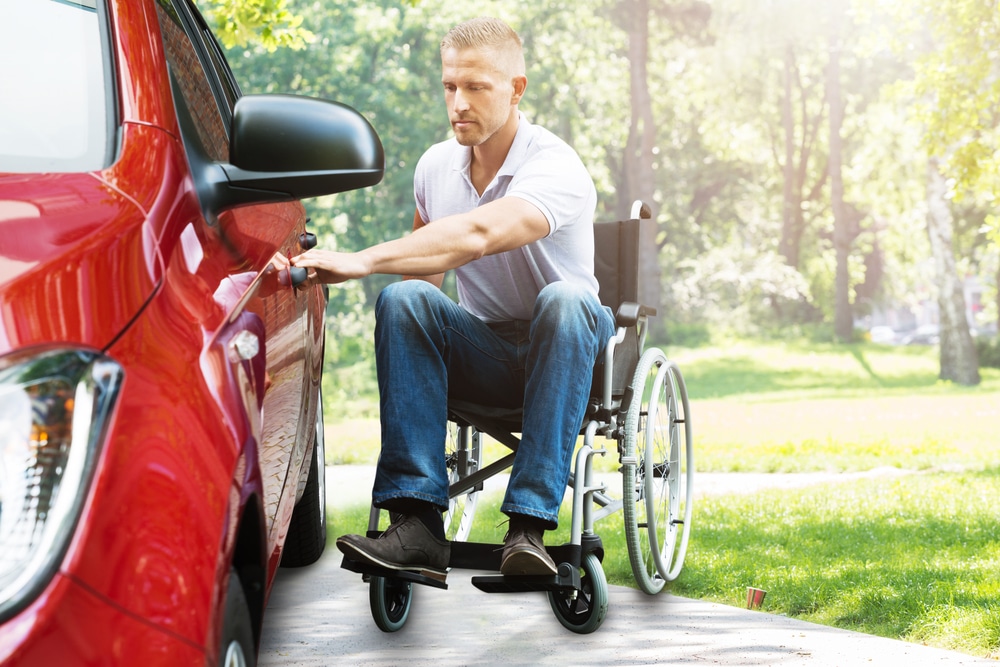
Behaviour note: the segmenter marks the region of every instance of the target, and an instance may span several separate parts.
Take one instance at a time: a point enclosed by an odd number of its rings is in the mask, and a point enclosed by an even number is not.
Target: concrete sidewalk
[[[259,662],[260,666],[432,666],[495,665],[553,666],[616,665],[628,666],[678,664],[826,666],[879,665],[918,667],[929,665],[998,665],[997,661],[851,632],[764,613],[669,595],[648,596],[629,587],[609,586],[609,614],[601,627],[590,635],[579,635],[562,628],[543,593],[485,595],[470,584],[473,571],[455,570],[448,577],[449,591],[417,586],[407,624],[398,633],[384,634],[373,623],[366,586],[359,575],[340,568],[341,555],[332,543],[319,563],[306,568],[280,571],[266,612]],[[371,486],[371,468],[339,466],[329,469],[329,489],[336,489],[340,499],[367,499]]]
[[[586,636],[573,633],[560,626],[543,593],[485,595],[470,584],[471,571],[453,571],[449,576],[449,591],[417,586],[408,621],[401,631],[389,634],[379,631],[371,617],[367,588],[359,575],[340,569],[341,555],[332,545],[320,562],[307,568],[280,571],[266,613],[259,663],[262,667],[394,666],[398,665],[446,667],[473,665],[545,666],[736,665],[838,666],[869,665],[899,667],[994,665],[998,662],[974,658],[963,654],[821,626],[774,615],[664,594],[650,597],[632,588],[610,586],[608,617],[597,631]]]

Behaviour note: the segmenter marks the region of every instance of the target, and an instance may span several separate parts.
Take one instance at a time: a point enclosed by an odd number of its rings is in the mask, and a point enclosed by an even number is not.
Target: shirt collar
[[[518,110],[518,128],[514,139],[503,164],[497,174],[496,178],[503,176],[511,176],[515,173],[517,165],[521,164],[521,158],[526,151],[530,141],[531,125],[522,111]],[[468,178],[471,165],[472,147],[468,147],[464,150],[458,151],[452,160],[452,170],[463,172]]]

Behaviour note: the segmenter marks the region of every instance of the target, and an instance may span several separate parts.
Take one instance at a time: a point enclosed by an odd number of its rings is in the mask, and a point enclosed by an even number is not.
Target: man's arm
[[[336,283],[377,273],[425,277],[440,274],[486,255],[496,254],[523,246],[546,236],[549,231],[548,221],[536,205],[512,195],[489,203],[467,213],[450,216],[415,228],[413,233],[401,238],[376,245],[355,253],[342,253],[313,249],[291,259],[292,265],[315,269],[315,277],[310,271],[310,279],[326,283]]]
[[[403,275],[404,280],[415,279],[422,279],[434,285],[440,289],[443,283],[445,272],[424,276]],[[413,231],[415,231],[427,224],[420,216],[419,211],[415,211],[413,225]]]

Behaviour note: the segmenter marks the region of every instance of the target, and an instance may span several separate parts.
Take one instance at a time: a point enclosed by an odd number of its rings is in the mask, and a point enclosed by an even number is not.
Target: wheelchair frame
[[[485,575],[471,577],[472,584],[488,593],[546,591],[553,612],[564,627],[576,633],[591,633],[601,625],[608,608],[608,584],[601,564],[605,547],[593,528],[596,521],[622,510],[630,564],[639,589],[654,595],[681,573],[691,527],[693,479],[693,443],[686,387],[678,366],[657,348],[644,349],[649,317],[656,311],[638,304],[638,251],[641,225],[651,217],[649,208],[637,200],[627,221],[595,224],[595,235],[604,236],[595,246],[595,271],[601,285],[601,302],[616,311],[616,332],[606,345],[581,431],[584,440],[577,450],[568,485],[572,491],[572,516],[569,543],[545,547],[559,567],[556,577]],[[447,454],[450,506],[445,518],[446,529],[452,534],[449,568],[499,571],[502,545],[467,542],[483,482],[512,466],[519,441],[520,411],[502,410],[449,400],[449,419],[459,431]],[[372,616],[380,630],[391,632],[401,629],[408,618],[414,583],[447,589],[447,584],[413,572],[386,570],[344,558],[342,567],[362,574],[368,583]],[[620,499],[594,478],[592,458],[608,451],[594,442],[598,434],[616,442],[623,482]],[[512,450],[484,467],[481,436],[483,432]],[[378,537],[381,510],[372,506],[367,535]]]

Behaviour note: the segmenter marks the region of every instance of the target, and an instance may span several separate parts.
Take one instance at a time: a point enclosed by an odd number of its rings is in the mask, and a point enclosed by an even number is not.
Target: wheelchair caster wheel
[[[569,593],[558,591],[552,591],[548,593],[549,602],[559,621],[564,627],[579,634],[587,634],[596,630],[602,623],[606,615],[608,606],[608,584],[601,564],[594,552],[584,555],[581,565],[582,573],[580,590]]]
[[[413,592],[411,583],[403,580],[378,576],[371,576],[369,592],[370,606],[373,618],[379,629],[387,633],[399,631],[406,622],[411,605]]]

